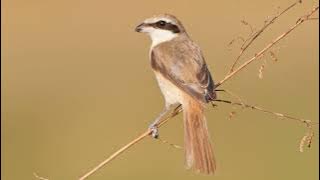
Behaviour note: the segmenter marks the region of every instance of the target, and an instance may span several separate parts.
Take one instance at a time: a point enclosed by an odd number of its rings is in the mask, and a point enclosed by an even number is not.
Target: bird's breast
[[[182,103],[182,94],[183,92],[181,90],[162,75],[158,72],[155,72],[155,75],[158,82],[158,84],[164,97],[166,104],[166,106],[172,105],[178,103]]]

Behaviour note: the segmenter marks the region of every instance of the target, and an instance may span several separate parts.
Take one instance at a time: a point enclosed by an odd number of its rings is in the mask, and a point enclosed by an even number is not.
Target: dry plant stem
[[[319,6],[317,6],[308,14],[299,19],[290,29],[279,36],[275,39],[259,52],[254,55],[256,56],[254,56],[245,62],[239,67],[238,68],[227,75],[221,81],[216,84],[216,88],[232,77],[244,68],[254,61],[259,59],[262,56],[272,47],[289,34],[295,29],[299,26],[304,22],[319,9]]]
[[[42,180],[49,180],[49,179],[42,177],[38,175],[34,172],[33,174],[37,179]]]
[[[79,180],[83,180],[90,176],[92,174],[99,169],[112,160],[116,157],[118,156],[126,150],[128,149],[141,140],[145,137],[149,135],[151,132],[152,131],[148,130],[147,131],[143,133],[132,141],[121,148],[106,159],[98,165],[84,175],[80,178],[79,179]]]
[[[169,142],[158,137],[157,136],[157,140],[159,140],[159,141],[172,147],[178,149],[184,149],[180,146],[172,143],[169,143]]]
[[[260,107],[247,104],[245,104],[241,102],[234,102],[227,100],[216,99],[215,102],[220,102],[229,104],[234,105],[238,105],[243,107],[248,108],[255,110],[257,110],[266,113],[274,115],[280,118],[287,119],[289,119],[301,122],[302,123],[306,124],[307,128],[308,127],[312,126],[311,120],[308,120],[294,117],[289,115],[284,115],[286,114],[279,113],[264,109]]]
[[[238,100],[241,104],[245,104],[241,98],[237,95],[230,91],[231,90],[222,89],[220,90],[219,88],[219,91],[225,92],[225,93]],[[216,101],[218,100],[213,100]]]
[[[147,130],[136,138],[121,148],[106,159],[96,166],[91,170],[84,175],[79,178],[79,180],[84,180],[106,164],[108,163],[118,156],[126,150],[127,150],[134,145],[140,141],[144,138],[148,136],[149,136],[152,131],[149,129]],[[181,105],[178,105],[171,115],[166,118],[160,122],[159,123],[157,126],[158,128],[165,124],[168,120],[177,115],[181,112],[182,108],[181,109]]]
[[[213,101],[220,102],[221,102],[233,105],[238,105],[244,108],[248,108],[270,114],[277,116],[279,118],[284,119],[288,119],[295,120],[304,124],[305,124],[308,130],[306,134],[304,135],[299,144],[299,151],[303,153],[304,149],[304,148],[306,144],[309,149],[311,146],[314,135],[313,125],[317,125],[320,123],[313,123],[311,122],[313,121],[309,120],[298,118],[280,113],[279,113],[264,109],[263,108],[247,104],[245,104],[241,102],[234,102],[227,100],[221,100],[217,99]],[[232,112],[229,117],[231,119],[235,112]]]
[[[319,18],[308,18],[308,20],[319,20]]]
[[[234,62],[231,67],[229,71],[229,73],[233,72],[235,67],[243,54],[247,49],[262,33],[282,15],[289,11],[291,9],[298,4],[302,2],[301,1],[297,1],[285,9],[277,15],[274,17],[269,21],[258,31],[251,36],[246,40],[244,42],[242,46],[239,54]]]
[[[295,25],[291,27],[288,31],[282,34],[274,40],[263,49],[259,52],[253,57],[244,63],[234,71],[231,73],[225,76],[215,87],[216,88],[224,83],[252,62],[258,59],[268,50],[278,42],[285,37],[297,27],[300,25],[319,9],[319,6],[317,6],[308,14],[297,21]],[[80,176],[79,180],[83,180],[86,179],[95,172],[102,167],[118,156],[126,150],[128,149],[146,137],[150,135],[151,131],[148,129],[146,131],[114,153],[105,160],[81,177]],[[178,106],[175,110],[170,116],[159,123],[157,127],[160,127],[170,120],[173,117],[180,113],[182,110],[181,106]],[[286,118],[292,119],[296,119],[297,120],[298,119],[290,116],[286,116]]]

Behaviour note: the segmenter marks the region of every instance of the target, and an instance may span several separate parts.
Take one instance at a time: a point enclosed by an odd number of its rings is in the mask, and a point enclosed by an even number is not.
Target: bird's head
[[[174,38],[182,34],[186,34],[183,26],[180,22],[175,16],[167,14],[163,14],[161,15],[154,16],[145,20],[139,25],[134,29],[136,30],[134,31],[148,34],[151,38],[153,46],[166,41],[169,41]]]

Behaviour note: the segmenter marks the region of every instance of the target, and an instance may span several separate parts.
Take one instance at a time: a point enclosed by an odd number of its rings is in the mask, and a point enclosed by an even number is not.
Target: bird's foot
[[[149,128],[151,131],[150,135],[154,138],[157,139],[159,136],[159,134],[157,126],[155,124],[151,124],[149,127]]]

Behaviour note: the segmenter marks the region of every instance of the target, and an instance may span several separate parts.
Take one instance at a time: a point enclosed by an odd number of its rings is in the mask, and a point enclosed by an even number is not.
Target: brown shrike
[[[192,169],[198,172],[206,174],[213,174],[216,168],[216,165],[211,144],[205,116],[204,113],[205,104],[216,98],[216,94],[214,88],[214,83],[206,64],[199,46],[192,41],[181,23],[176,17],[167,14],[163,14],[146,19],[143,23],[136,27],[136,31],[148,34],[151,38],[152,42],[150,53],[151,65],[165,100],[165,107],[163,111],[155,121],[151,125],[152,135],[156,138],[158,134],[157,128],[157,123],[174,107],[182,104],[184,120],[184,132],[185,130],[184,140],[186,163],[187,168]]]

